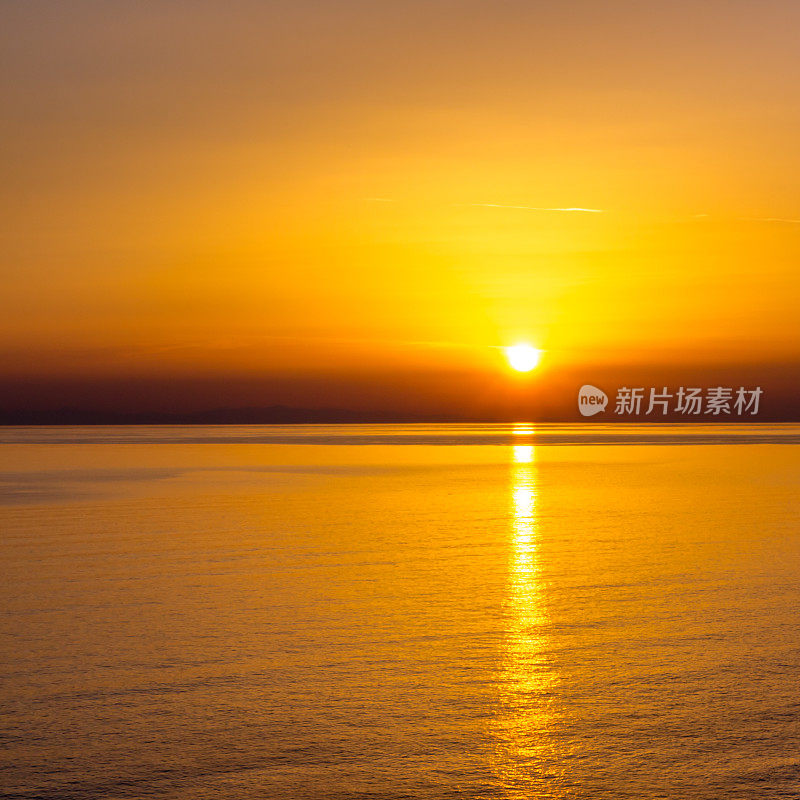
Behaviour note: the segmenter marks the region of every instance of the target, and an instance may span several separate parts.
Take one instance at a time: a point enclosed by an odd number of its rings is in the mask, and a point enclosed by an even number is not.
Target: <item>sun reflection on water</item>
[[[512,447],[508,578],[505,602],[505,631],[499,685],[498,736],[496,754],[497,779],[509,798],[529,798],[534,790],[537,796],[557,796],[554,745],[552,737],[552,696],[556,679],[549,653],[548,619],[541,567],[536,454],[534,445],[516,445]],[[524,433],[533,433],[528,427]]]

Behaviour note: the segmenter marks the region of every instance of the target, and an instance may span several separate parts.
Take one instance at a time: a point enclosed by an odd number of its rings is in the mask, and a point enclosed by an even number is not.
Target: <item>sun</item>
[[[528,372],[534,369],[539,363],[541,357],[542,351],[526,343],[520,343],[503,348],[510,367],[518,372]]]

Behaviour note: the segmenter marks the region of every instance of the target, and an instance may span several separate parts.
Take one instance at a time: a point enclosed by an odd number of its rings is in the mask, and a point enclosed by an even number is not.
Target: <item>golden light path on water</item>
[[[509,562],[504,612],[506,624],[499,679],[499,705],[496,756],[496,773],[500,784],[509,798],[529,798],[535,789],[537,796],[558,796],[558,776],[554,767],[558,763],[551,734],[553,718],[552,695],[557,679],[549,657],[548,618],[541,563],[536,454],[534,445],[520,444],[511,447]],[[534,432],[530,426],[516,426],[514,433],[526,437]]]

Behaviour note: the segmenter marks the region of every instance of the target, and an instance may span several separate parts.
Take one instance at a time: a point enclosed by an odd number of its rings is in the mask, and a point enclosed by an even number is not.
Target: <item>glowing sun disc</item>
[[[534,369],[538,365],[541,355],[541,351],[527,344],[518,344],[504,348],[508,362],[512,369],[521,372],[528,372]]]

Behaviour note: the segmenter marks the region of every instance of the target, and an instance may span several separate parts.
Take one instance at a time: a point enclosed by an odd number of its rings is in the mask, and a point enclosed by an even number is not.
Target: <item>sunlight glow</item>
[[[539,363],[541,356],[541,350],[537,349],[526,343],[520,343],[504,348],[505,354],[509,364],[514,370],[521,372],[528,372],[534,369]]]
[[[513,459],[515,464],[531,464],[533,461],[534,453],[534,449],[532,445],[515,445],[513,448]]]

